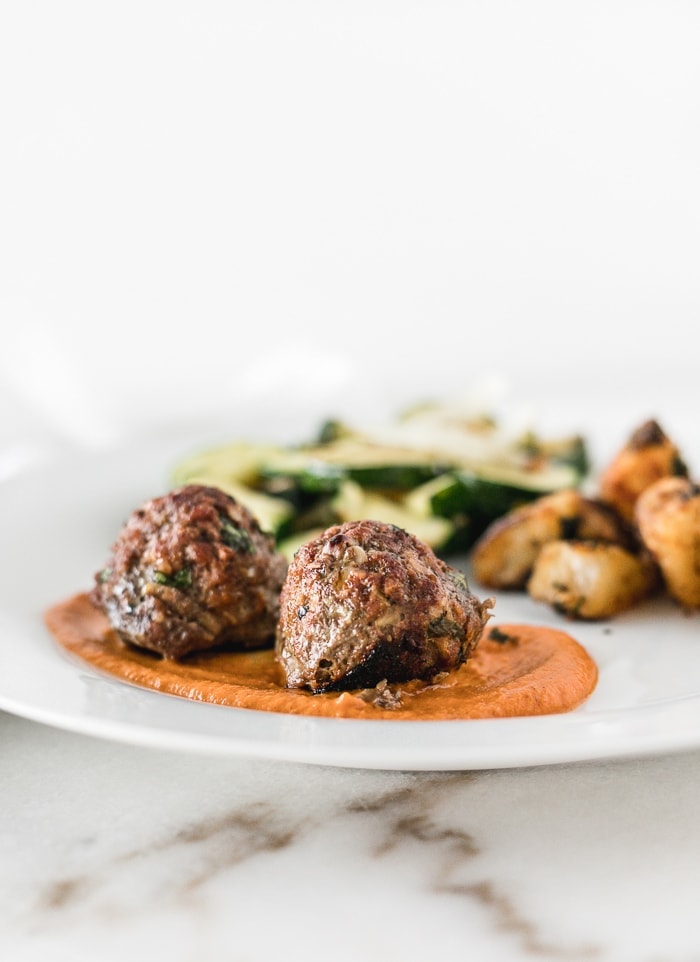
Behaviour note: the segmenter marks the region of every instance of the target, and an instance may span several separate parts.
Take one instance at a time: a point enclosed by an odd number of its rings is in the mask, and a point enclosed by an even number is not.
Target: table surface
[[[133,747],[60,731],[0,713],[0,783],[4,788],[0,826],[0,957],[15,962],[117,962],[166,957],[173,962],[257,962],[281,958],[367,960],[445,958],[599,960],[603,962],[684,962],[700,957],[697,911],[700,826],[696,817],[700,751],[634,760],[472,773],[413,773],[352,770],[197,755]]]

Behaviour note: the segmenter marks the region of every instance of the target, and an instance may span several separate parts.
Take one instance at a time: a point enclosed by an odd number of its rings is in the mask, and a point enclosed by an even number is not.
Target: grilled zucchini
[[[385,430],[359,431],[341,421],[326,421],[314,443],[290,447],[240,442],[196,454],[177,465],[172,478],[176,484],[195,482],[219,486],[246,505],[288,554],[315,533],[335,523],[366,518],[387,521],[409,530],[444,555],[468,548],[493,520],[515,507],[550,492],[580,485],[587,465],[585,446],[580,437],[545,442],[532,433],[508,438],[491,417],[464,418],[436,404],[419,408]]]

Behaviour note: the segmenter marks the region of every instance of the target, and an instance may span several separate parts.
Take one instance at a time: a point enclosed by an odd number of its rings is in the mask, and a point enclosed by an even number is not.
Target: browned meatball
[[[92,598],[106,613],[115,630],[124,640],[172,659],[224,644],[245,649],[272,644],[279,608],[279,593],[286,571],[286,560],[274,550],[272,537],[263,533],[248,510],[217,488],[189,485],[150,501],[132,514],[115,542],[106,568],[97,575]]]
[[[281,597],[280,620],[277,635],[277,656],[285,671],[288,688],[307,687],[314,691],[371,687],[383,680],[431,679],[438,673],[454,669],[464,662],[476,645],[488,618],[491,599],[481,604],[470,592],[464,575],[439,560],[428,546],[397,526],[374,521],[357,521],[335,526],[301,548],[291,562]]]

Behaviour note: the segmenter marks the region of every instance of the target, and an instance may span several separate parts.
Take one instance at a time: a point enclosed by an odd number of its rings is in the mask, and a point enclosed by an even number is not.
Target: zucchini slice
[[[334,523],[370,517],[403,527],[443,554],[467,549],[490,522],[518,505],[563,488],[581,486],[589,466],[584,438],[573,436],[551,440],[530,432],[504,430],[496,418],[430,402],[404,414],[396,424],[361,431],[342,421],[326,421],[315,440],[292,447],[261,443],[238,442],[194,454],[177,465],[171,477],[176,486],[190,482],[214,485],[229,493],[252,511],[264,529],[270,531],[289,558],[300,544]]]
[[[385,522],[402,528],[416,536],[435,550],[440,549],[450,541],[454,531],[454,525],[449,519],[435,515],[421,515],[410,510],[404,503],[398,502],[373,492],[368,492],[355,482],[349,481],[343,483],[337,494],[332,500],[332,504],[341,522],[366,519]]]
[[[290,563],[296,553],[303,545],[321,535],[326,528],[318,527],[320,528],[312,528],[290,534],[279,540],[277,547],[280,552]]]
[[[401,503],[373,492],[369,492],[353,481],[344,481],[328,506],[334,516],[327,527],[331,524],[364,519],[378,520],[404,528],[437,551],[452,541],[454,526],[450,520],[426,513],[422,515],[413,512]],[[285,536],[279,542],[278,549],[290,560],[301,545],[321,534],[326,527],[311,527]]]
[[[445,474],[415,489],[406,497],[406,505],[415,515],[430,514],[449,519],[453,525],[453,536],[444,546],[450,551],[466,550],[492,521],[520,505],[557,490],[578,486],[580,478],[577,470],[570,465],[548,465],[545,469],[529,470],[500,465],[485,467],[478,472],[461,470]]]
[[[436,464],[432,458],[418,451],[404,448],[393,448],[349,438],[341,438],[323,445],[286,451],[276,451],[260,465],[260,476],[270,482],[282,478],[293,479],[300,489],[308,493],[336,493],[344,481],[352,481],[364,488],[397,491],[407,491],[445,471],[451,465]]]
[[[585,440],[582,436],[578,435],[552,440],[543,439],[531,432],[523,437],[520,443],[524,453],[533,459],[539,459],[555,464],[567,465],[574,469],[580,481],[589,473],[591,465]]]
[[[272,445],[238,442],[198,452],[178,463],[172,474],[173,482],[177,485],[190,483],[196,476],[205,476],[225,481],[238,482],[252,486],[257,483],[261,464],[272,457],[280,449]]]
[[[451,484],[444,484],[434,492],[430,502],[434,513],[448,518],[460,513],[485,515],[494,518],[506,513],[517,505],[555,491],[577,486],[580,479],[577,471],[568,465],[550,465],[544,470],[530,471],[500,466],[480,467],[478,472],[458,471],[453,473]]]

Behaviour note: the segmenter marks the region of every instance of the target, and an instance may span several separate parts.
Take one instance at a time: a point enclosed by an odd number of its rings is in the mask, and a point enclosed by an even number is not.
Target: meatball
[[[490,614],[491,598],[482,603],[470,593],[465,576],[438,559],[429,547],[399,527],[376,521],[357,521],[334,526],[299,549],[291,563],[282,592],[276,650],[290,688],[309,688],[313,691],[374,687],[379,681],[428,680],[463,663],[475,648]]]
[[[192,483],[146,503],[132,514],[115,542],[107,565],[97,576],[91,599],[106,612],[113,627],[126,642],[157,652],[168,659],[178,659],[190,653],[224,645],[246,648],[261,647],[273,643],[279,608],[279,594],[286,572],[286,560],[274,550],[273,537],[264,533],[248,510],[221,490]]]

